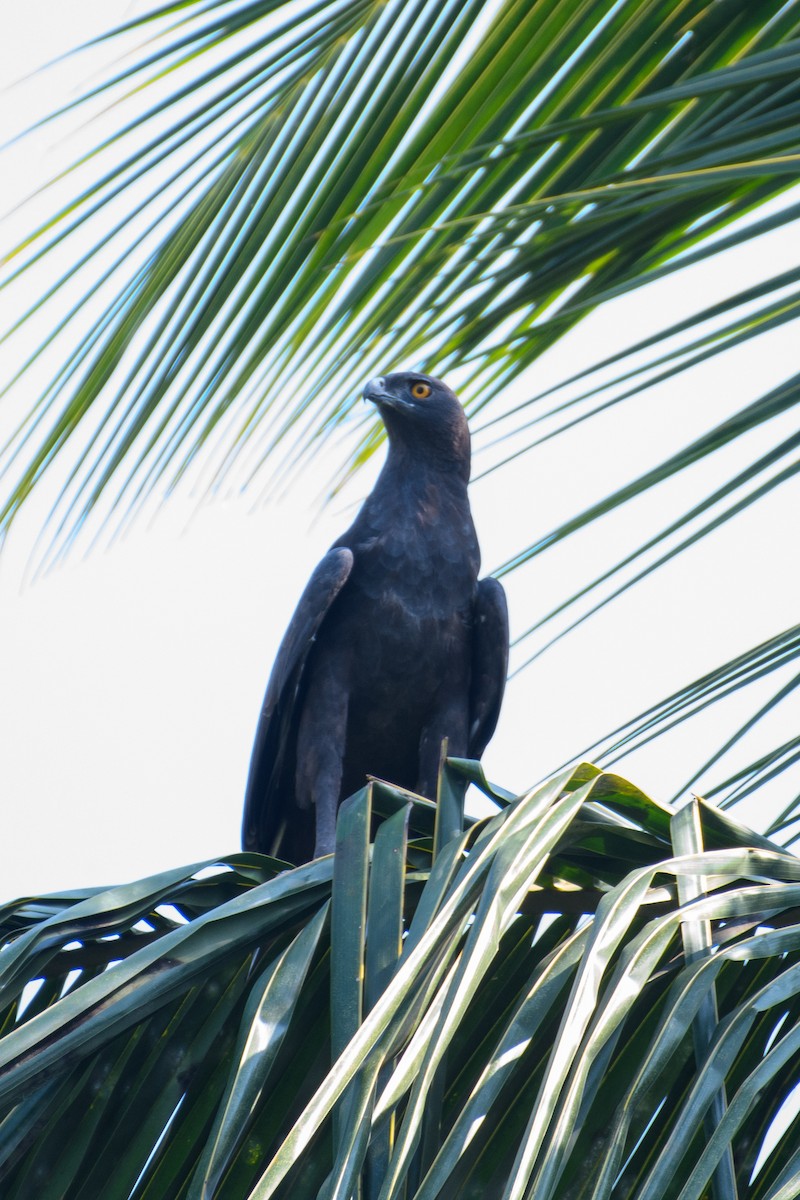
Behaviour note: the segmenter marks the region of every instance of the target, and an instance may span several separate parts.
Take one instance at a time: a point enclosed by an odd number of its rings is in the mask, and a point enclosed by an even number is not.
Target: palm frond
[[[444,770],[438,815],[429,803],[376,782],[341,807],[336,855],[295,870],[257,855],[240,855],[104,890],[18,901],[0,913],[4,962],[0,1048],[0,1174],[8,1197],[111,1194],[138,1197],[351,1197],[473,1197],[663,1197],[700,1200],[713,1177],[720,1196],[772,1197],[797,1170],[794,1140],[798,1117],[786,1107],[798,1081],[800,862],[700,800],[676,815],[621,779],[584,764],[515,799],[487,784],[477,765],[453,759]],[[443,826],[457,811],[468,779],[495,801],[495,812],[449,839]],[[368,834],[375,815],[383,818],[372,846]]]
[[[213,456],[212,487],[234,470],[251,479],[288,435],[296,436],[303,455],[349,411],[357,380],[380,368],[386,356],[447,372],[472,358],[463,386],[474,408],[487,401],[595,304],[680,265],[694,244],[709,254],[709,238],[798,177],[796,76],[800,55],[791,6],[729,4],[724,20],[708,5],[530,3],[378,4],[364,0],[299,7],[269,3],[193,5],[161,9],[138,25],[157,34],[135,60],[87,97],[134,98],[134,116],[90,156],[96,177],[13,254],[9,283],[138,187],[135,212],[126,204],[103,242],[119,248],[98,282],[90,250],[81,268],[88,285],[72,316],[101,288],[106,310],[81,336],[41,402],[5,448],[12,487],[0,519],[8,524],[42,474],[66,446],[81,448],[55,526],[57,539],[71,539],[108,487],[118,503],[138,505],[155,489],[171,488],[200,454]],[[750,332],[774,319],[776,280],[764,285],[764,310],[750,320]]]
[[[711,757],[684,780],[674,800],[678,801],[699,778],[756,725],[787,699],[793,698],[800,681],[800,676],[787,674],[800,656],[800,626],[793,626],[690,683],[615,730],[607,737],[586,748],[583,754],[590,754],[606,767],[619,762],[624,756],[697,716],[710,706],[779,672],[787,678],[768,699]],[[722,808],[728,808],[750,795],[766,782],[794,766],[800,755],[800,740],[793,738],[777,746],[706,792],[708,798],[717,798]],[[766,833],[775,837],[790,830],[800,816],[799,801],[795,800],[767,823]],[[798,835],[793,829],[790,843]]]

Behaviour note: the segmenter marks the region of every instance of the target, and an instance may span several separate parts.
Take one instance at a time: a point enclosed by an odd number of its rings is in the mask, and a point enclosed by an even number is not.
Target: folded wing
[[[246,789],[242,833],[243,849],[257,851],[298,862],[307,860],[297,856],[309,839],[312,850],[314,841],[314,814],[297,808],[294,795],[295,754],[298,725],[304,690],[304,673],[309,651],[331,606],[349,577],[353,563],[353,554],[347,547],[336,547],[328,552],[313,572],[298,604],[279,649],[267,687],[258,722]]]
[[[472,660],[470,695],[469,757],[479,759],[494,732],[498,719],[504,691],[508,667],[509,629],[507,604],[504,589],[497,579],[488,577],[478,582],[473,614]]]

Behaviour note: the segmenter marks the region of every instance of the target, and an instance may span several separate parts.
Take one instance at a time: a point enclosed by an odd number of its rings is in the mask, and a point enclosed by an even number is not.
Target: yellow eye
[[[420,382],[415,382],[411,388],[411,393],[414,398],[420,400],[428,398],[431,393],[431,389],[427,384]]]

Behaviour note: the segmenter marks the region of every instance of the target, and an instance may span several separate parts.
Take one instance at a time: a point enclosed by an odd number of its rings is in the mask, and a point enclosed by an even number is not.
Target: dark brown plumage
[[[480,554],[467,496],[471,452],[466,417],[457,396],[440,380],[414,373],[396,373],[370,381],[363,396],[377,405],[389,435],[389,454],[376,484],[350,528],[337,541],[312,574],[279,649],[260,714],[247,785],[242,835],[244,847],[300,863],[333,850],[336,811],[340,800],[359,789],[370,774],[433,798],[442,739],[446,738],[450,755],[480,758],[497,724],[507,668],[508,622],[504,590],[495,579],[478,580]]]

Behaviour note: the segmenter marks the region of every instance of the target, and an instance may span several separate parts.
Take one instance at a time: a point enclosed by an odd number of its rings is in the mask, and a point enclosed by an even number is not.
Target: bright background
[[[256,718],[274,652],[309,572],[371,486],[379,461],[325,508],[319,493],[344,452],[340,444],[297,478],[281,498],[258,504],[256,494],[232,494],[202,504],[188,491],[110,547],[73,557],[33,583],[26,572],[42,525],[58,491],[60,467],[16,522],[0,556],[0,776],[6,817],[0,864],[0,898],[125,880],[237,850],[242,797]],[[800,484],[796,479],[645,580],[511,680],[497,735],[483,759],[488,776],[509,789],[523,790],[623,721],[691,679],[795,622],[800,585],[796,555],[788,555],[786,521],[799,508]],[[560,522],[639,474],[796,370],[798,334],[791,324],[734,350],[549,443],[473,485],[472,502],[487,572]],[[778,269],[788,269],[800,256],[798,229],[791,227],[606,305],[546,355],[507,397],[510,404]],[[772,422],[541,557],[506,580],[514,632],[518,632],[778,439]],[[118,0],[29,0],[4,16],[0,79],[22,81],[0,93],[0,141],[5,141],[73,96],[121,51],[103,46],[24,79],[44,63],[147,7]],[[114,125],[115,114],[81,114],[5,146],[0,165],[3,252],[8,251],[70,185],[17,205]],[[653,796],[666,799],[782,681],[775,675],[627,759],[620,769]],[[726,759],[732,769],[797,731],[798,708],[785,705]],[[48,374],[47,355],[0,411],[0,434],[6,435]],[[0,377],[7,379],[47,330],[34,321],[28,333],[0,346]],[[6,328],[36,296],[34,283],[24,278],[0,293],[0,328]],[[738,811],[758,826],[786,792],[780,781]],[[491,460],[491,451],[475,461],[475,475]]]

